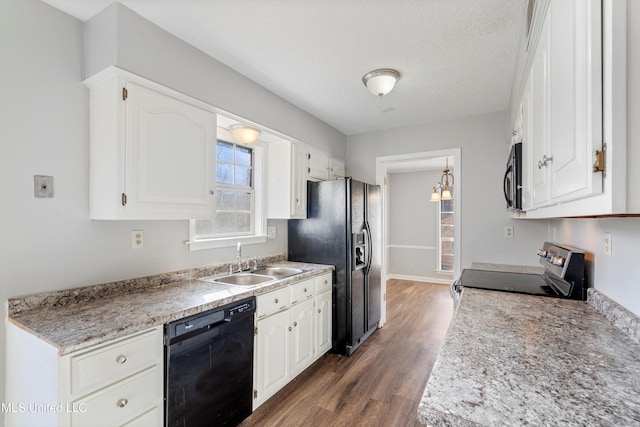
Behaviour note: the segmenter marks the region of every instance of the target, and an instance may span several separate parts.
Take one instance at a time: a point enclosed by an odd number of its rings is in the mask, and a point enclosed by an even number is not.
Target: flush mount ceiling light
[[[250,144],[255,142],[261,133],[261,131],[255,128],[248,126],[244,124],[237,123],[229,126],[229,130],[236,141],[243,144]]]
[[[450,169],[448,167],[448,157],[446,160],[446,165],[440,180],[433,189],[433,192],[430,199],[431,202],[438,202],[442,200],[452,200],[451,188],[454,184],[454,176],[450,173]]]
[[[389,93],[394,87],[400,77],[400,73],[398,71],[391,69],[378,69],[373,71],[372,71],[363,76],[362,81],[369,91],[373,94],[380,97]]]

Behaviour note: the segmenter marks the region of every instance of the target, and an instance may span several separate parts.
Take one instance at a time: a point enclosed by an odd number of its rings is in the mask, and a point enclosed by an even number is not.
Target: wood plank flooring
[[[241,424],[242,427],[259,426],[423,426],[417,420],[417,408],[450,321],[453,307],[448,285],[396,280],[388,280],[387,285],[387,324],[379,329],[350,357],[326,354],[259,408]]]

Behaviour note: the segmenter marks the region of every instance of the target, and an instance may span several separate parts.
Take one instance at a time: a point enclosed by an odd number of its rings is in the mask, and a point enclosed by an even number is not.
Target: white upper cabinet
[[[85,81],[91,91],[90,174],[90,214],[92,219],[200,219],[213,218],[215,211],[215,164],[216,116],[212,107],[179,93],[113,67]]]
[[[529,131],[523,141],[531,147],[524,152],[531,154],[527,160],[530,165],[530,189],[533,208],[590,196],[602,192],[602,173],[593,171],[596,150],[602,150],[602,102],[600,1],[561,0],[550,2],[541,30],[522,102],[528,102]]]
[[[307,195],[308,159],[306,147],[289,141],[269,142],[268,149],[268,178],[267,217],[277,219],[301,219],[306,218],[307,210]]]
[[[335,158],[331,158],[327,153],[309,146],[309,156],[308,154],[309,162],[309,168],[308,170],[309,180],[317,181],[326,180],[332,180],[346,176],[345,175],[345,163],[342,161]]]
[[[312,180],[329,180],[329,171],[330,167],[329,162],[329,156],[325,153],[319,150],[310,147],[308,151],[308,165],[309,165],[308,169],[309,179]]]
[[[334,158],[330,158],[329,163],[329,179],[332,180],[344,177],[346,176],[346,172],[345,163],[342,161]]]
[[[603,194],[604,172],[594,170],[598,152],[603,151],[603,102],[602,9],[600,0],[550,0],[547,7],[539,7],[536,11],[538,19],[542,19],[538,38],[531,53],[531,64],[521,99],[523,158],[523,206],[527,217],[572,216],[595,214],[577,205],[566,203]],[[548,207],[562,205],[562,209]]]

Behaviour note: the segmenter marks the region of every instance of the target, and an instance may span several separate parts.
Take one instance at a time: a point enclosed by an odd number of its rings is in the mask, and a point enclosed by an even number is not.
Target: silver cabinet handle
[[[318,313],[321,313],[321,309],[318,309]]]
[[[308,290],[305,286],[304,291],[306,294],[308,291]]]
[[[280,299],[276,298],[274,300],[275,304],[278,304],[279,300]]]
[[[288,328],[288,331],[292,331],[292,327],[290,325]]]
[[[297,327],[297,322],[294,322],[294,327]]]
[[[124,398],[122,398],[117,401],[117,406],[121,408],[123,408],[128,405],[128,400]]]
[[[124,355],[119,355],[118,357],[117,355],[116,362],[119,364],[123,364],[127,361],[127,357]]]
[[[549,162],[552,162],[553,160],[553,156],[546,157],[548,156],[544,155],[543,156],[542,160],[538,162],[538,167],[540,170],[543,166],[547,166]]]

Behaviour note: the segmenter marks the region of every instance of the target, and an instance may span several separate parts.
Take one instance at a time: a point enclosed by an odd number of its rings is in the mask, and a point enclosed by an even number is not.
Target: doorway
[[[386,323],[386,304],[384,298],[386,291],[386,281],[391,278],[396,278],[450,284],[454,278],[459,276],[461,270],[460,253],[461,244],[460,227],[460,201],[462,192],[461,167],[461,149],[451,149],[382,157],[376,158],[376,183],[382,188],[383,224],[382,279],[382,311],[381,324]],[[440,179],[446,164],[445,158],[455,178],[453,199],[445,204],[429,202],[433,188]],[[452,238],[446,237],[448,231],[438,228],[441,223],[445,222],[453,227]],[[445,252],[453,245],[453,260],[444,256],[444,270],[442,262],[443,247]],[[394,221],[394,214],[401,218]],[[392,271],[388,268],[393,264]]]

